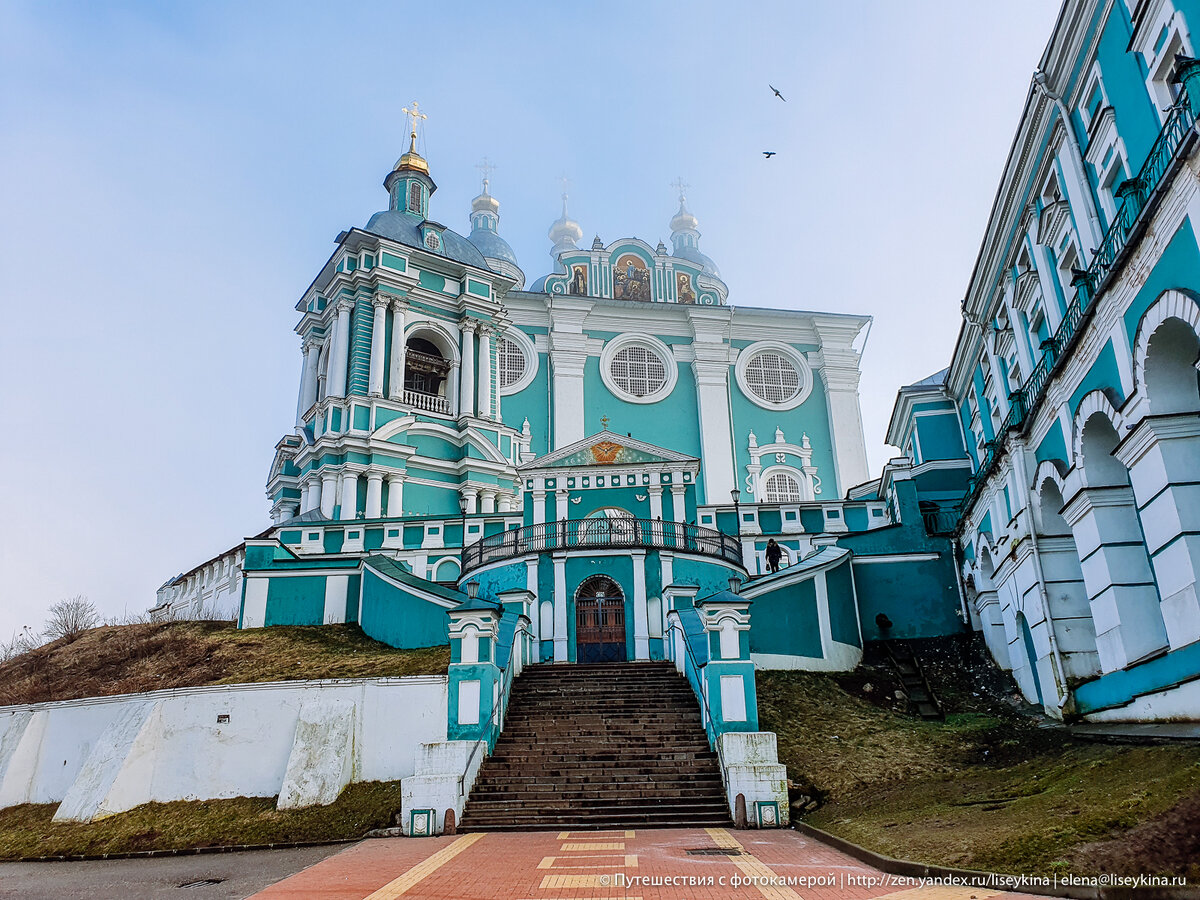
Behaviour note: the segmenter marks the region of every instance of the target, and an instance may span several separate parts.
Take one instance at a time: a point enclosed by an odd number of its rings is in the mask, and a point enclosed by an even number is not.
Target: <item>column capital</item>
[[[385,476],[384,472],[377,470],[367,470],[366,475],[368,481],[377,481],[382,482]]]
[[[307,353],[311,350],[320,346],[322,342],[322,340],[311,334],[302,339],[302,352]]]
[[[474,335],[476,331],[480,328],[481,323],[477,320],[472,318],[464,318],[460,324],[460,330],[465,334]]]
[[[386,309],[392,302],[392,295],[384,292],[376,292],[372,297],[372,305],[377,309],[382,308]]]
[[[341,298],[336,305],[336,309],[339,315],[343,313],[349,314],[355,305],[353,299],[349,298]]]
[[[395,295],[387,295],[390,299],[391,307],[394,312],[405,312],[409,308],[409,304],[407,296]]]

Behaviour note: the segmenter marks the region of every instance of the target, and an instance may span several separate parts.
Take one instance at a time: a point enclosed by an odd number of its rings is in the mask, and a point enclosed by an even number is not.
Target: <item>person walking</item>
[[[773,538],[768,540],[765,555],[770,573],[777,573],[782,555],[782,548]]]

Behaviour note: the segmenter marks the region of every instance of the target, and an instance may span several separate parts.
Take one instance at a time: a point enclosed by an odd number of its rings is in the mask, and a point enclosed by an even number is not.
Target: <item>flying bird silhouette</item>
[[[773,92],[776,97],[785,102],[787,101],[783,96],[778,89],[774,88],[772,85],[768,85]]]
[[[776,155],[776,151],[762,151],[764,157],[768,159]]]

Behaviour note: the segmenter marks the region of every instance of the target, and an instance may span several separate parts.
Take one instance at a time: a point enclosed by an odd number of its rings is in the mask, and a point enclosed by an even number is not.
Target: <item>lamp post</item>
[[[469,600],[475,600],[478,596],[479,588],[479,584],[476,580],[468,581],[465,586]]]
[[[736,536],[740,537],[741,524],[740,513],[740,499],[741,491],[736,487],[729,492],[735,507]]]
[[[465,495],[460,495],[460,506],[462,530],[462,537],[461,541],[464,558],[467,544],[466,513],[468,506],[468,502]]]

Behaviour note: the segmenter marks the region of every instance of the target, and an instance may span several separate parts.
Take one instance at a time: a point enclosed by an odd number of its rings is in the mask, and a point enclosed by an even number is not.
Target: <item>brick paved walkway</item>
[[[986,900],[1002,892],[980,888],[921,886],[887,875],[793,831],[731,831],[723,829],[666,829],[640,831],[491,833],[420,839],[377,839],[357,844],[254,895],[265,900],[389,900],[402,897],[424,900],[624,900],[796,900]],[[1004,900],[1028,895],[1008,894]]]

